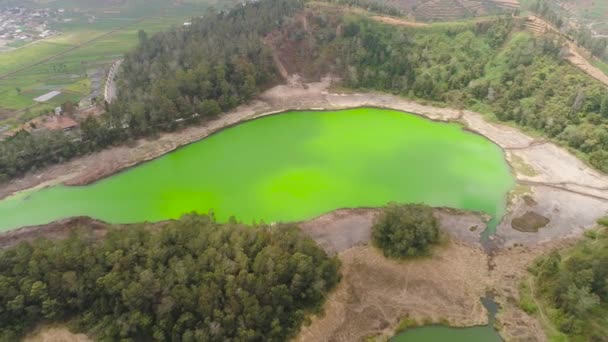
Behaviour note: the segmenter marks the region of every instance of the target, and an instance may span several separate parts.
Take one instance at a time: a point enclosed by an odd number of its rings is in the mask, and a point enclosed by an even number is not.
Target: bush
[[[389,204],[375,222],[372,235],[373,243],[383,251],[384,255],[388,257],[401,258],[419,256],[428,254],[430,246],[439,242],[439,233],[438,222],[434,216],[432,208],[424,205],[416,204],[401,205],[393,204]]]

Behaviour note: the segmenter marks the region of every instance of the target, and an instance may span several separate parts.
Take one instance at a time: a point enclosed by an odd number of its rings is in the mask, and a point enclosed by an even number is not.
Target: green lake
[[[56,186],[33,192],[25,193],[0,201],[0,232],[23,226],[42,224],[72,216],[88,216],[114,223],[128,223],[176,218],[190,212],[206,213],[212,211],[218,220],[224,221],[233,215],[243,221],[297,221],[307,219],[338,208],[382,206],[390,201],[423,203],[485,212],[498,219],[504,214],[507,193],[515,183],[501,150],[485,138],[465,131],[458,125],[439,123],[397,111],[372,108],[360,108],[340,111],[302,111],[270,116],[240,124],[152,161],[87,186],[78,187]]]
[[[488,311],[489,315],[489,321],[488,325],[465,328],[455,328],[437,325],[430,325],[410,329],[392,338],[390,342],[424,342],[431,341],[441,342],[445,341],[456,342],[499,342],[503,341],[499,334],[494,328],[495,316],[498,310],[498,305],[491,299],[483,297],[482,302]]]

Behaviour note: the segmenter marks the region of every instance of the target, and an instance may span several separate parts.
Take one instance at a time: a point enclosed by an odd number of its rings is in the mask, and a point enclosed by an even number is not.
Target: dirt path
[[[93,340],[83,334],[76,334],[69,331],[66,327],[60,326],[41,326],[31,333],[26,336],[23,340],[23,342],[92,342]]]
[[[422,27],[430,25],[426,23],[425,23],[410,21],[409,21],[399,18],[385,16],[375,15],[370,17],[372,18],[371,19],[382,22],[387,24],[408,27]]]
[[[532,277],[528,277],[527,282],[531,292],[531,296],[534,303],[538,309],[539,314],[543,324],[551,329],[551,331],[555,334],[559,335],[560,333],[546,316],[544,312],[543,307],[539,301],[538,300],[535,293],[535,285]]]
[[[567,36],[561,33],[559,29],[558,29],[550,23],[539,17],[531,15],[526,19],[530,21],[535,25],[553,33],[564,39],[566,42],[566,46],[569,51],[569,55],[565,58],[573,65],[597,80],[608,86],[608,75],[607,75],[599,69],[591,64],[586,58],[584,58],[580,51],[584,51],[585,54],[590,55],[590,53],[573,41]]]

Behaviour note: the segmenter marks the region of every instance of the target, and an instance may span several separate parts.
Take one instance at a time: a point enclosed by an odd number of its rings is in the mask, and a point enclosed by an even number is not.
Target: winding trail
[[[547,140],[543,139],[538,139],[540,140],[535,140],[530,143],[529,145],[520,147],[504,147],[503,149],[507,151],[511,151],[524,150],[529,149],[534,147],[543,145],[549,143]]]
[[[573,193],[579,195],[588,197],[608,202],[608,197],[605,197],[587,193],[567,188],[568,187],[561,186],[557,184],[545,182],[540,182],[534,181],[517,179],[517,183],[524,185],[538,186],[542,186],[547,187],[558,190]],[[597,188],[586,186],[581,187],[586,187],[591,189],[600,190],[606,190],[602,188]]]
[[[528,277],[527,281],[530,289],[530,293],[533,301],[534,301],[534,303],[538,309],[539,315],[542,321],[543,325],[550,328],[550,329],[553,333],[557,335],[561,335],[561,334],[555,327],[547,317],[544,312],[543,307],[539,301],[537,299],[535,292],[535,285],[532,277]]]

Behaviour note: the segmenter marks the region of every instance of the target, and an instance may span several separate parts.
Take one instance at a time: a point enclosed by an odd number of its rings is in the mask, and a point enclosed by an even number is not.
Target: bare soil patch
[[[507,341],[548,341],[538,317],[529,315],[520,308],[518,304],[520,299],[519,288],[520,283],[528,277],[527,269],[537,257],[548,253],[554,249],[562,249],[573,245],[579,238],[568,238],[537,245],[532,248],[520,246],[500,250],[492,258],[493,269],[490,275],[490,288],[495,292],[495,299],[500,306],[497,320],[501,335]]]
[[[365,336],[378,335],[391,336],[400,319],[407,316],[423,323],[449,322],[453,327],[487,324],[487,314],[479,299],[485,295],[488,272],[488,257],[478,243],[480,234],[485,228],[488,217],[480,214],[436,207],[434,214],[440,222],[441,230],[449,234],[450,242],[434,249],[432,257],[414,259],[407,261],[396,261],[385,258],[380,251],[369,245],[374,218],[379,213],[379,209],[344,209],[335,211],[301,224],[301,228],[312,237],[329,253],[337,253],[342,263],[341,270],[343,277],[338,287],[329,297],[323,316],[315,317],[310,326],[303,328],[296,341],[361,341]],[[471,242],[463,242],[463,238]]]
[[[42,326],[37,329],[33,332],[27,335],[23,340],[25,342],[92,342],[93,340],[83,334],[75,334],[70,331],[66,327],[56,326]]]

